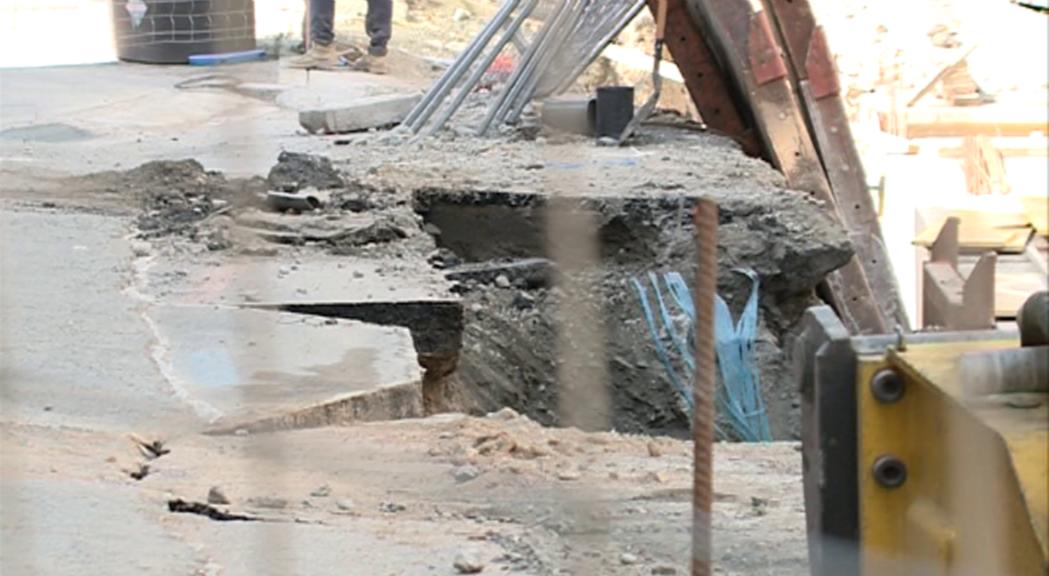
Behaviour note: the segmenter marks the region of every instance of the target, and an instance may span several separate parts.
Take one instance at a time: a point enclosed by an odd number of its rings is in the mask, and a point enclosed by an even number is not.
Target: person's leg
[[[392,19],[393,11],[392,0],[368,0],[368,7],[365,25],[367,34],[370,39],[369,54],[373,56],[385,56],[387,52],[387,45],[392,35]]]
[[[311,42],[325,46],[332,44],[335,38],[334,33],[335,0],[309,0],[310,20],[310,30]]]
[[[307,52],[301,56],[289,60],[288,65],[292,67],[309,69],[335,67],[339,65],[339,56],[334,45],[334,18],[335,0],[308,0],[309,20],[307,28],[310,38],[309,46]]]

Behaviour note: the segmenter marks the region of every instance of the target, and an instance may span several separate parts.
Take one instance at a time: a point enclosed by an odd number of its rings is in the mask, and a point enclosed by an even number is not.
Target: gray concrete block
[[[349,105],[326,109],[299,111],[299,124],[310,133],[340,133],[360,131],[399,124],[419,101],[422,96],[417,93],[411,94],[390,94],[363,98]]]
[[[157,306],[148,311],[163,351],[162,367],[178,394],[211,419],[217,430],[300,428],[397,418],[423,416],[422,373],[410,333],[406,328],[274,311],[211,306]]]

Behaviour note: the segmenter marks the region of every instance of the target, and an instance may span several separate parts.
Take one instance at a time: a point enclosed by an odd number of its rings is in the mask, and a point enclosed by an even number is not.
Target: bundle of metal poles
[[[498,57],[509,46],[518,51],[514,70],[490,105],[486,115],[476,130],[478,135],[485,135],[496,125],[506,122],[516,122],[530,101],[559,94],[567,90],[601,52],[644,7],[645,0],[505,0],[499,10],[430,89],[402,124],[412,132],[430,135],[441,129],[460,108]],[[541,22],[529,39],[525,37],[525,23],[528,19]]]

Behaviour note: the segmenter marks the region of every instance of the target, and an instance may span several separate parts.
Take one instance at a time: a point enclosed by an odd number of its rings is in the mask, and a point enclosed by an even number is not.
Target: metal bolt
[[[887,489],[896,489],[903,485],[907,479],[907,468],[904,462],[897,457],[890,454],[886,454],[875,459],[872,469],[873,475],[878,484]]]
[[[904,380],[899,373],[892,369],[882,369],[875,374],[871,380],[870,385],[872,395],[880,402],[886,404],[896,403],[903,398],[906,389]]]

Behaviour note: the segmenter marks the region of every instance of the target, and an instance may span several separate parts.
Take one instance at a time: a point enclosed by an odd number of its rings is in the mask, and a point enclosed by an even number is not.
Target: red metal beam
[[[703,120],[711,131],[727,136],[737,141],[748,155],[769,158],[756,133],[739,106],[731,85],[726,82],[727,77],[720,68],[710,48],[688,10],[685,0],[667,0],[667,13],[666,46],[683,77],[687,89]],[[650,9],[655,16],[658,0],[647,0]]]

